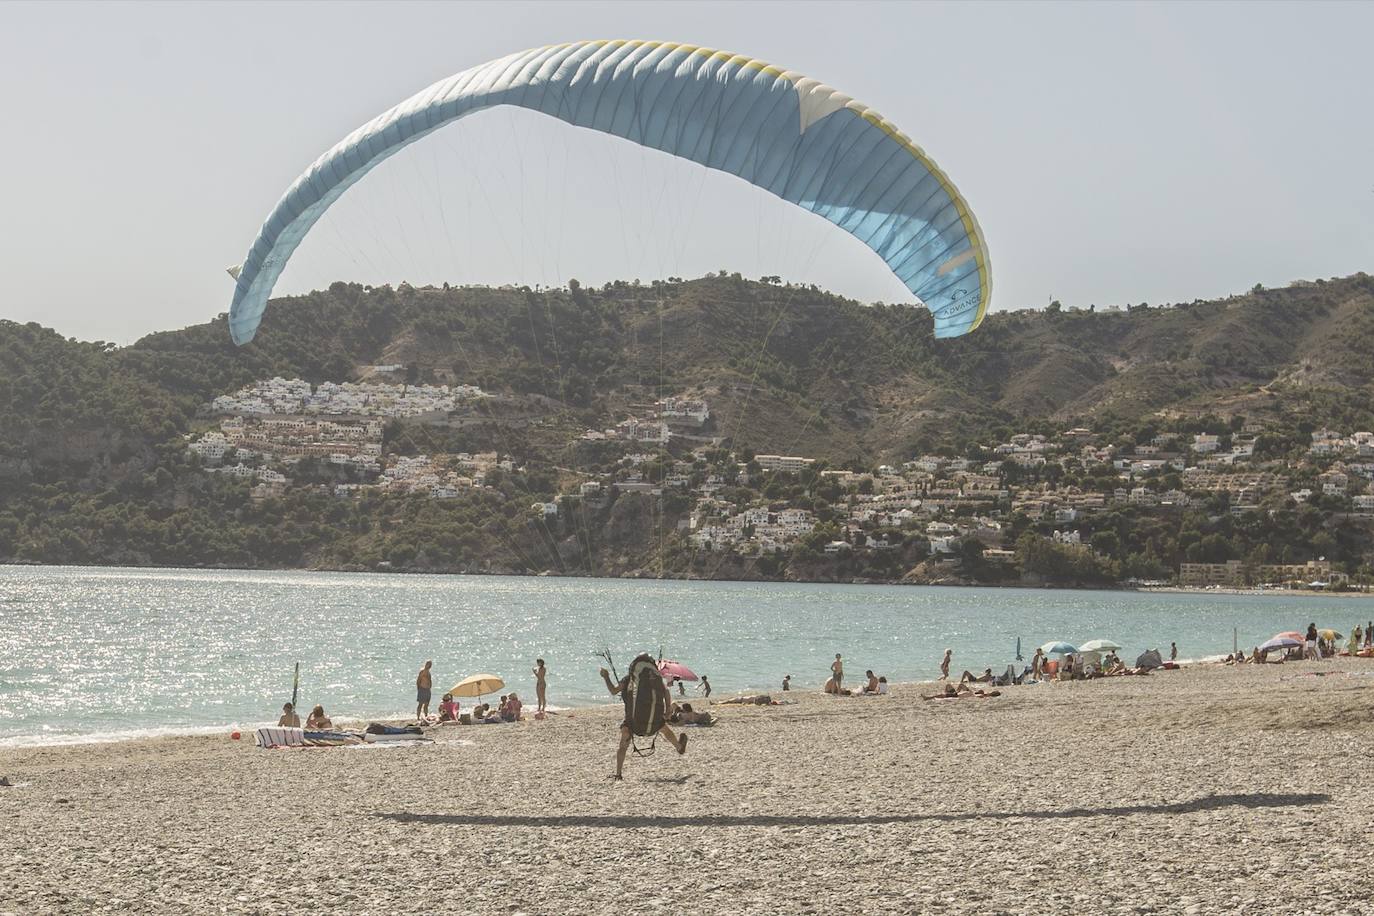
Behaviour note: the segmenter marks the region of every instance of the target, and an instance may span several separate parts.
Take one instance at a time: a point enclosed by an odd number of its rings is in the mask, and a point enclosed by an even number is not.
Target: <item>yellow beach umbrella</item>
[[[462,680],[452,687],[448,692],[456,697],[479,697],[502,689],[505,685],[504,680],[496,675],[483,673],[470,676]]]
[[[1319,638],[1331,642],[1339,641],[1344,638],[1341,633],[1332,629],[1320,629],[1318,633]]]

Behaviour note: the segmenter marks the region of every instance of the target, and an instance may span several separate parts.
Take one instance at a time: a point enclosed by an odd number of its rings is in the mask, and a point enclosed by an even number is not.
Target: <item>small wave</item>
[[[123,729],[86,733],[53,733],[50,725],[41,727],[47,733],[37,734],[15,735],[0,737],[0,749],[18,749],[35,747],[97,744],[156,738],[213,735],[226,735],[235,730],[251,732],[257,726],[222,725],[208,726],[171,726]]]

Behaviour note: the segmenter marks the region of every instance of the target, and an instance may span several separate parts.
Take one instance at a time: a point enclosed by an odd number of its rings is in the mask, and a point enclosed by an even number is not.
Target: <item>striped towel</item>
[[[257,746],[264,748],[287,747],[295,747],[304,746],[304,730],[300,728],[282,727],[263,727],[257,729],[255,733],[255,742]]]

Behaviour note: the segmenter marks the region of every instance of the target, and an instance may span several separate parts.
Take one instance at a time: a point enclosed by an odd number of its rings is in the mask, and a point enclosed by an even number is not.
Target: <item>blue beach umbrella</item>
[[[1048,655],[1059,654],[1057,655],[1077,654],[1080,650],[1071,644],[1061,641],[1052,641],[1045,644],[1040,647],[1041,651]]]
[[[1265,652],[1300,647],[1304,644],[1300,641],[1284,636],[1276,636],[1259,646],[1259,651]]]

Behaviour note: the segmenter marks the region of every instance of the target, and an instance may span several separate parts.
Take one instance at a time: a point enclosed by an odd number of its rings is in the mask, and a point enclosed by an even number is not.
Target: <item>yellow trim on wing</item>
[[[847,107],[865,120],[881,129],[900,144],[936,178],[953,203],[972,245],[980,283],[978,312],[967,331],[978,328],[985,316],[991,298],[991,279],[989,255],[982,231],[966,201],[948,177],[921,148],[893,124],[874,110],[853,100]],[[608,45],[658,48],[663,46],[671,51],[681,50],[691,56],[726,57],[725,65],[756,70],[775,77],[791,79],[784,70],[759,60],[728,52],[680,43],[651,40],[599,39],[550,45],[537,50],[546,50],[578,46],[602,47]]]

